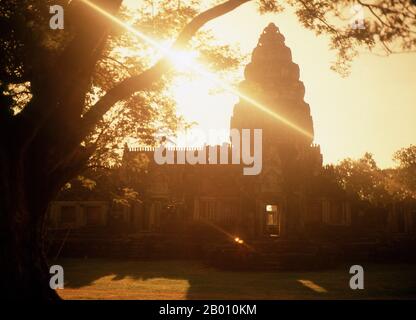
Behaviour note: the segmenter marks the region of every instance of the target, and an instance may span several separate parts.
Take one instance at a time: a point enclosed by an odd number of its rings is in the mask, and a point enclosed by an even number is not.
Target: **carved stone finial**
[[[281,34],[279,29],[274,23],[270,23],[263,31],[263,32],[259,40],[259,46],[268,45],[266,44],[271,44],[274,42],[279,42],[284,43],[285,39],[285,37]]]
[[[278,27],[273,23],[271,23],[264,29],[263,33],[280,33],[280,31]]]

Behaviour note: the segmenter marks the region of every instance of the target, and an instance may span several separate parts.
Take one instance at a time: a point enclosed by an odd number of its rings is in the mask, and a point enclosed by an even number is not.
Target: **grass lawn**
[[[142,300],[151,299],[155,300],[164,299],[410,299],[416,299],[416,269],[414,265],[393,264],[389,265],[373,264],[363,265],[365,272],[365,290],[350,290],[349,285],[349,265],[332,270],[315,272],[231,272],[214,269],[195,261],[139,261],[131,260],[67,259],[55,263],[63,266],[65,273],[65,289],[57,291],[63,299],[138,299]]]

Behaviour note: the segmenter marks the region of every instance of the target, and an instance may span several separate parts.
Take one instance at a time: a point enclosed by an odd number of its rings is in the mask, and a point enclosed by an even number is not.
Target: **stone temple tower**
[[[285,38],[274,23],[266,27],[261,35],[257,46],[252,53],[252,60],[245,68],[245,79],[240,85],[239,89],[243,96],[235,107],[231,121],[231,128],[240,129],[262,129],[263,135],[263,169],[259,176],[242,178],[246,181],[245,194],[253,195],[247,197],[244,207],[252,213],[246,213],[250,221],[256,221],[257,227],[257,235],[263,234],[281,236],[287,236],[300,233],[307,214],[307,202],[309,183],[315,174],[322,166],[322,157],[319,146],[312,145],[314,137],[313,124],[309,105],[304,101],[305,89],[304,84],[299,80],[300,76],[299,66],[292,61],[291,51],[285,44]]]
[[[313,139],[313,125],[309,105],[304,101],[305,89],[303,83],[299,80],[300,74],[299,66],[292,61],[291,51],[285,44],[285,38],[275,24],[271,23],[263,32],[259,39],[258,46],[254,49],[251,62],[245,68],[245,79],[240,85],[240,91],[258,103],[261,107],[256,106],[243,99],[235,107],[233,116],[231,120],[231,128],[262,128],[264,137],[267,142],[291,143],[311,146]]]

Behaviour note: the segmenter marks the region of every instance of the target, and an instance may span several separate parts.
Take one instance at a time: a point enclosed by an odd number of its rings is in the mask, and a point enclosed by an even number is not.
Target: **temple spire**
[[[313,139],[313,125],[309,106],[304,100],[305,88],[300,79],[300,73],[299,66],[293,62],[291,50],[285,44],[285,37],[274,23],[270,23],[264,30],[260,36],[257,47],[253,50],[251,62],[245,68],[245,79],[240,86],[240,90],[266,107],[271,111],[287,119],[306,131],[311,133],[310,137],[305,136],[275,119],[268,114],[251,105],[243,99],[236,105],[231,123],[231,128],[263,128],[263,132],[268,131],[269,139],[274,135],[287,142],[294,141],[311,144]]]
[[[285,37],[281,34],[279,29],[274,23],[270,23],[263,31],[262,35],[261,35],[258,43],[258,47],[268,43],[279,42],[280,42],[284,43],[285,39]]]

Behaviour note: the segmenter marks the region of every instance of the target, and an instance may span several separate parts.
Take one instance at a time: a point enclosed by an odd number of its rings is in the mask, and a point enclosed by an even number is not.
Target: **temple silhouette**
[[[267,236],[284,237],[294,236],[302,232],[302,228],[322,213],[315,209],[323,204],[313,195],[311,182],[322,166],[322,157],[319,146],[313,144],[313,124],[309,105],[304,101],[305,87],[299,79],[300,75],[299,66],[292,61],[291,51],[285,44],[285,38],[274,24],[270,24],[263,32],[253,53],[251,62],[245,67],[245,78],[241,83],[239,89],[243,97],[247,96],[251,99],[241,98],[240,102],[236,105],[230,123],[230,129],[263,129],[263,160],[261,174],[254,176],[243,176],[241,167],[231,164],[214,165],[204,164],[191,165],[187,164],[161,165],[155,164],[153,160],[154,148],[126,148],[123,160],[126,178],[129,184],[134,184],[136,177],[129,172],[129,163],[138,157],[146,157],[149,161],[147,178],[138,189],[144,191],[144,200],[135,214],[139,219],[135,221],[138,228],[156,230],[164,223],[167,215],[166,211],[170,204],[176,204],[172,215],[185,220],[203,221],[214,224],[233,234],[251,238]],[[347,223],[349,211],[347,206],[340,214],[340,223]],[[194,151],[209,154],[206,150]],[[249,101],[255,100],[256,106]]]

